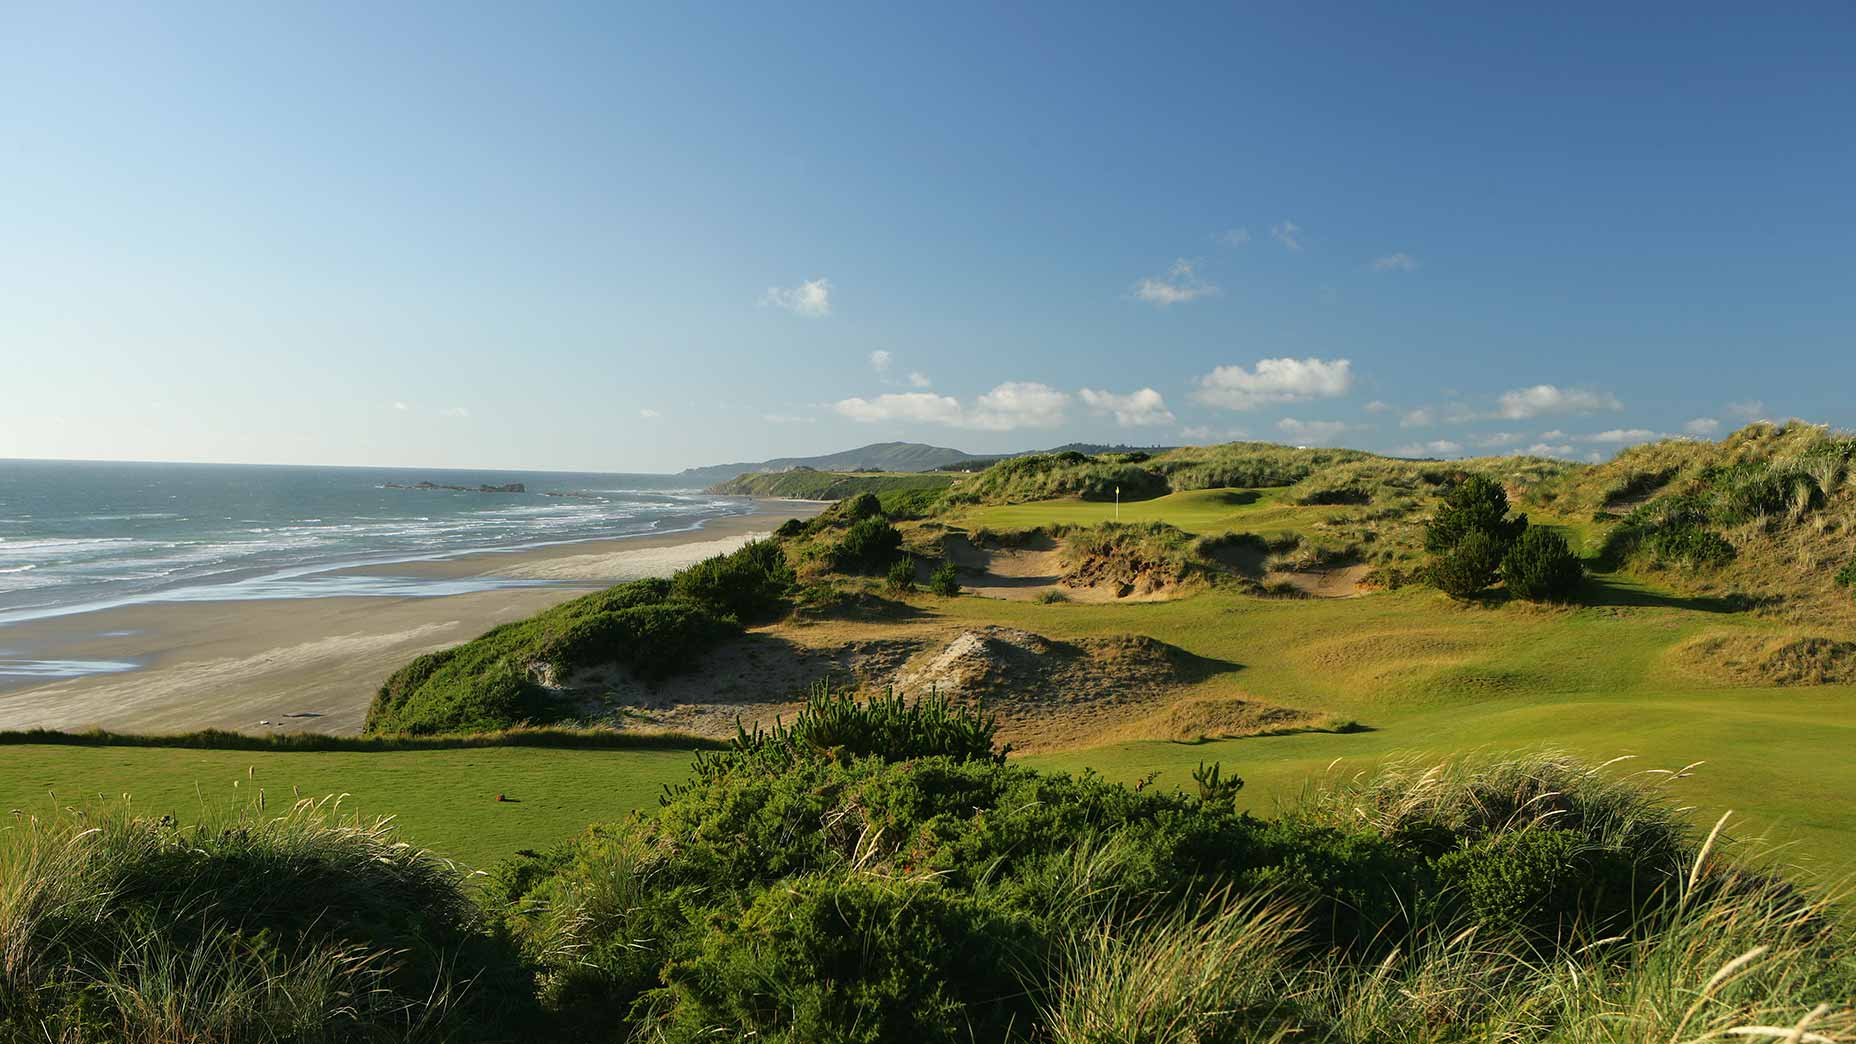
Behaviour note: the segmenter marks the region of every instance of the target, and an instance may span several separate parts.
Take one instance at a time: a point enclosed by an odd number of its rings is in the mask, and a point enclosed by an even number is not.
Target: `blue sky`
[[[97,5],[17,4],[0,39],[0,345],[0,456],[659,470],[909,438],[989,452],[1077,440],[1161,444],[1241,437],[1448,455],[1529,450],[1582,458],[1662,433],[1720,434],[1753,417],[1856,424],[1856,7],[1821,5],[1587,5],[1567,10],[1497,5],[1015,7],[948,5]]]

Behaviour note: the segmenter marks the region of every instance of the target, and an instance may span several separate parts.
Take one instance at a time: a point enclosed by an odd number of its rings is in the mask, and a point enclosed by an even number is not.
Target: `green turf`
[[[219,751],[177,748],[15,745],[0,747],[0,810],[44,815],[103,801],[120,802],[127,794],[138,811],[189,818],[206,805],[253,801],[261,788],[268,808],[296,798],[347,794],[343,806],[368,816],[395,815],[406,839],[473,866],[484,866],[521,848],[546,846],[596,821],[620,817],[631,809],[653,805],[663,783],[681,778],[693,758],[690,752],[670,750],[583,750],[539,747],[512,747],[374,752]]]
[[[1681,598],[1627,576],[1596,577],[1586,606],[1566,610],[1518,604],[1462,605],[1424,588],[1343,600],[1264,600],[1217,588],[1180,601],[1121,605],[1057,604],[913,596],[911,614],[934,627],[1000,623],[1066,638],[1122,632],[1150,635],[1230,666],[1193,694],[1240,696],[1357,719],[1370,731],[1257,738],[1195,745],[1149,742],[1040,755],[1030,761],[1063,769],[1093,768],[1121,781],[1158,771],[1160,786],[1189,784],[1189,771],[1201,760],[1220,760],[1250,781],[1245,801],[1266,809],[1338,758],[1346,771],[1395,751],[1433,752],[1557,746],[1597,759],[1634,754],[1640,766],[1670,769],[1705,761],[1681,790],[1705,826],[1730,807],[1745,817],[1745,829],[1797,845],[1792,858],[1833,872],[1856,866],[1856,721],[1856,687],[1730,688],[1686,675],[1670,658],[1671,648],[1703,632],[1778,626],[1704,598]],[[383,752],[252,752],[19,745],[0,747],[0,808],[48,808],[47,789],[67,804],[97,794],[132,793],[143,808],[184,813],[205,800],[234,800],[256,784],[275,802],[296,787],[306,795],[346,792],[364,813],[398,813],[410,838],[477,866],[520,848],[545,846],[591,822],[650,805],[663,782],[679,777],[690,759],[684,752],[505,748]],[[1269,491],[1188,492],[1122,507],[1123,520],[1161,519],[1193,532],[1278,531],[1310,525],[1333,508],[1294,508]],[[966,524],[1018,528],[1058,521],[1085,523],[1112,516],[1113,504],[1063,502],[970,509],[959,518]]]

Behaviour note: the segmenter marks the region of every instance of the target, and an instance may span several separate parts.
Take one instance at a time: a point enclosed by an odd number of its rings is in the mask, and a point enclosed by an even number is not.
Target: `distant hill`
[[[686,469],[677,476],[691,485],[710,486],[747,473],[784,471],[796,467],[806,467],[818,470],[852,470],[882,472],[918,472],[929,471],[964,462],[997,460],[998,456],[981,456],[950,448],[907,442],[885,442],[819,456],[779,458],[758,462],[745,462]]]
[[[1139,447],[1116,445],[1074,443],[1048,449],[999,454],[975,454],[956,449],[912,442],[884,442],[818,456],[777,458],[759,462],[743,462],[685,469],[674,478],[692,485],[713,486],[745,474],[786,471],[795,468],[808,468],[823,471],[912,472],[963,470],[979,470],[998,461],[1035,452],[1055,452],[1072,451],[1092,454],[1135,451],[1160,452],[1166,447]]]

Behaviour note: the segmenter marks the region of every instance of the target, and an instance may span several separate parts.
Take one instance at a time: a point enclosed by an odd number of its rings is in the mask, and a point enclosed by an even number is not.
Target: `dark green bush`
[[[840,519],[852,522],[883,517],[884,513],[881,501],[876,494],[864,492],[840,501],[831,514]]]
[[[719,615],[732,616],[744,622],[766,618],[784,607],[786,596],[795,578],[781,545],[771,540],[755,540],[730,553],[707,559],[678,572],[671,582],[671,595],[707,606]]]
[[[1584,581],[1584,567],[1559,533],[1540,527],[1529,527],[1514,543],[1502,560],[1501,575],[1506,588],[1516,596],[1532,601],[1566,602],[1575,599]]]
[[[887,569],[901,547],[901,533],[880,514],[862,518],[852,524],[836,542],[830,546],[826,554],[828,568],[837,572],[873,572]]]
[[[1570,937],[1576,927],[1598,935],[1604,933],[1655,896],[1638,892],[1650,889],[1658,878],[1646,872],[1639,881],[1638,868],[1629,853],[1595,846],[1573,831],[1537,827],[1498,834],[1443,856],[1434,862],[1440,886],[1454,891],[1476,923],[1504,930],[1518,930],[1548,942]]]
[[[1832,577],[1836,583],[1846,588],[1856,591],[1856,558],[1847,563]]]
[[[1472,475],[1459,482],[1448,491],[1426,528],[1425,549],[1434,554],[1440,554],[1456,546],[1470,534],[1478,532],[1487,534],[1499,548],[1497,560],[1527,527],[1526,515],[1507,518],[1509,506],[1506,493],[1501,484],[1481,475]]]
[[[717,1025],[750,1040],[799,1044],[821,1041],[874,1044],[904,1041],[950,1044],[1007,1039],[1009,1028],[1030,1024],[1034,1010],[1024,990],[1011,987],[1017,970],[1040,958],[1037,937],[1023,918],[928,880],[886,880],[842,873],[801,877],[781,888],[762,891],[740,915],[716,924],[694,944],[695,955],[667,966],[661,1004],[669,1010],[658,1039],[670,1042],[713,1042]]]
[[[947,597],[958,596],[962,590],[957,569],[952,562],[945,561],[930,574],[929,589],[935,594]]]
[[[905,555],[891,566],[886,577],[886,585],[891,592],[904,593],[914,592],[916,585],[916,566],[912,557]]]
[[[1503,560],[1503,546],[1496,536],[1484,530],[1473,530],[1448,549],[1433,555],[1429,568],[1430,579],[1436,587],[1455,598],[1467,599],[1483,591],[1493,584]]]
[[[1666,563],[1683,564],[1693,567],[1718,567],[1732,561],[1737,552],[1733,545],[1717,533],[1693,524],[1679,524],[1657,529],[1649,541],[1649,546],[1657,559]]]

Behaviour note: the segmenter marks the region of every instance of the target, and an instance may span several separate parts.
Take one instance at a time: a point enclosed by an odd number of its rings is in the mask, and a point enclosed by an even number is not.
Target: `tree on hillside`
[[[1500,484],[1484,476],[1469,476],[1450,490],[1427,527],[1425,542],[1426,550],[1435,555],[1453,548],[1472,532],[1484,532],[1495,540],[1504,554],[1527,527],[1525,514],[1507,518],[1509,506],[1506,492]]]
[[[1484,530],[1472,530],[1454,545],[1433,556],[1428,573],[1433,584],[1454,598],[1467,599],[1479,594],[1494,583],[1505,553],[1499,539]]]
[[[1516,596],[1532,601],[1566,602],[1574,599],[1584,581],[1584,567],[1560,534],[1547,528],[1531,527],[1516,540],[1502,560],[1501,575],[1506,588]]]

